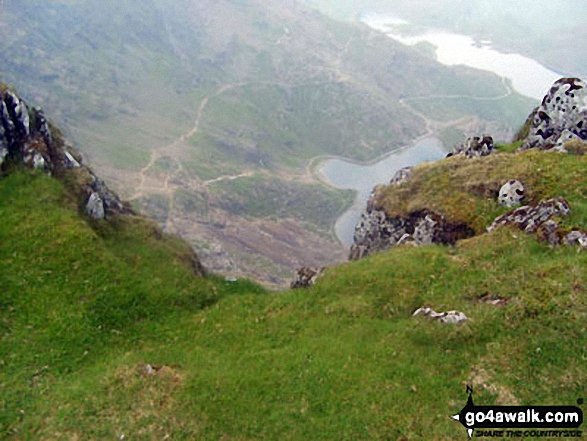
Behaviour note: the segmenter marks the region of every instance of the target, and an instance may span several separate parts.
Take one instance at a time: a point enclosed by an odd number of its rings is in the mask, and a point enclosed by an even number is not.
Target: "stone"
[[[429,210],[417,211],[405,216],[388,216],[382,208],[375,206],[376,195],[372,194],[366,209],[362,214],[355,228],[352,246],[349,255],[349,260],[358,260],[372,253],[389,249],[401,243],[405,243],[409,240],[407,236],[411,236],[410,243],[415,245],[438,244],[453,245],[457,240],[474,236],[474,231],[464,223],[450,223],[444,217]]]
[[[579,245],[582,248],[587,248],[587,233],[583,231],[573,230],[565,235],[562,239],[563,244],[569,246]]]
[[[510,208],[514,206],[519,204],[524,199],[525,195],[525,190],[523,185],[520,181],[516,180],[511,180],[504,184],[501,188],[499,192],[498,200],[500,204]]]
[[[454,148],[453,151],[448,154],[447,157],[459,155],[462,155],[468,158],[477,158],[490,155],[490,154],[494,153],[495,149],[493,138],[490,136],[484,136],[482,137],[477,136],[469,138],[462,144]]]
[[[412,177],[413,173],[413,167],[409,166],[407,167],[402,168],[395,173],[390,182],[390,185],[393,185],[398,186],[409,180]]]
[[[63,153],[65,154],[66,162],[66,167],[69,168],[79,168],[80,166],[79,162],[68,152],[66,151]]]
[[[42,110],[34,108],[35,120],[34,131],[40,134],[44,139],[48,146],[52,143],[52,138],[50,129],[47,121]]]
[[[468,317],[463,313],[459,311],[453,310],[445,312],[436,312],[431,308],[423,307],[416,310],[412,315],[412,317],[423,316],[431,320],[435,320],[442,324],[461,324],[467,321]]]
[[[33,167],[36,169],[41,169],[41,170],[45,169],[46,163],[45,159],[44,158],[41,154],[37,153],[35,153],[33,157]]]
[[[521,230],[527,232],[535,233],[541,225],[555,216],[566,216],[570,213],[571,209],[567,201],[561,197],[541,201],[535,206],[524,206],[509,212],[495,219],[487,231],[492,231],[499,226],[504,225],[515,225]]]
[[[565,151],[564,144],[569,141],[576,140],[587,140],[587,90],[585,82],[577,78],[563,78],[556,81],[544,98],[541,105],[534,113],[528,134],[520,150],[526,150],[534,148],[544,150]]]
[[[426,214],[424,218],[417,221],[414,228],[413,238],[415,243],[420,245],[427,244],[433,244],[435,236],[440,220],[438,216],[434,216],[430,214]]]
[[[15,142],[16,134],[16,129],[13,121],[9,114],[8,109],[5,102],[0,98],[0,123],[3,127],[4,133],[3,135],[10,149],[11,144]]]
[[[316,281],[324,272],[327,268],[315,268],[303,267],[296,270],[294,277],[290,285],[292,289],[308,288],[314,285]]]
[[[539,226],[537,230],[537,234],[539,238],[547,243],[552,246],[559,246],[561,243],[561,237],[559,233],[560,228],[558,223],[551,219],[546,221]]]
[[[22,136],[28,136],[30,133],[30,118],[28,110],[25,103],[19,99],[16,95],[9,91],[5,92],[5,100],[8,111],[14,115],[13,119],[16,127],[20,132]]]
[[[105,211],[103,201],[97,193],[92,193],[89,198],[86,205],[86,212],[91,219],[102,220],[105,218]]]
[[[1,118],[0,121],[0,165],[2,165],[5,159],[9,152],[9,145],[7,140],[5,136],[5,130],[2,123]]]
[[[406,233],[400,238],[396,244],[398,246],[406,244],[412,245],[416,245],[414,237],[410,234]]]
[[[134,214],[133,210],[122,203],[117,195],[108,188],[104,181],[100,179],[91,171],[89,172],[93,180],[90,190],[93,194],[97,194],[102,202],[106,214]]]

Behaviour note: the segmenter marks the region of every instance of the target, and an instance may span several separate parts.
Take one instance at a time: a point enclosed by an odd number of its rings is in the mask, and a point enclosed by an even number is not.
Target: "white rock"
[[[498,199],[499,203],[507,207],[512,207],[519,204],[525,196],[525,190],[523,184],[519,181],[515,180],[511,180],[502,186],[500,190]]]
[[[467,316],[463,313],[459,311],[452,310],[447,312],[437,312],[432,309],[427,307],[417,309],[413,314],[412,317],[420,316],[424,316],[432,320],[435,320],[443,324],[460,324],[465,322],[468,320]]]
[[[86,213],[92,218],[98,220],[103,220],[105,217],[105,212],[103,202],[99,195],[96,193],[92,193],[88,200],[86,207]]]

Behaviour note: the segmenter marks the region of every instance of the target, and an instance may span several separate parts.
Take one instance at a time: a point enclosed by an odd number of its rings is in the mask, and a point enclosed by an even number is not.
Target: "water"
[[[428,137],[416,143],[411,147],[392,153],[375,163],[370,165],[363,165],[342,159],[327,160],[319,170],[330,185],[340,188],[357,190],[357,194],[354,205],[338,219],[335,225],[335,232],[340,241],[346,246],[352,245],[354,228],[365,206],[371,192],[376,185],[388,183],[398,169],[408,166],[413,166],[423,162],[438,160],[444,157],[446,153],[441,141],[433,137]]]
[[[366,14],[360,20],[371,27],[382,31],[392,38],[406,45],[413,45],[423,42],[428,42],[436,47],[436,57],[439,62],[446,65],[463,65],[492,72],[511,81],[512,86],[518,93],[541,101],[554,82],[563,76],[548,69],[533,59],[514,53],[502,53],[492,48],[491,41],[484,40],[477,42],[469,36],[440,31],[428,31],[420,35],[410,36],[403,35],[397,30],[409,28],[409,23],[402,19],[388,15],[376,14]],[[320,170],[328,182],[335,187],[357,190],[358,194],[354,205],[338,219],[335,225],[335,232],[340,241],[347,246],[351,245],[355,226],[374,186],[387,183],[396,171],[403,167],[416,165],[422,162],[437,160],[445,156],[445,152],[439,139],[430,137],[418,142],[412,147],[389,155],[373,165],[361,165],[340,159],[328,160]]]
[[[393,39],[410,46],[423,42],[428,42],[436,47],[436,57],[439,62],[446,65],[463,65],[492,72],[511,81],[514,88],[518,93],[541,101],[554,82],[564,76],[548,69],[533,59],[514,53],[502,53],[492,48],[490,41],[484,40],[478,43],[472,37],[441,31],[428,31],[420,35],[408,36],[399,34],[398,29],[410,27],[406,21],[392,16],[377,14],[366,14],[360,19],[366,24],[373,28],[384,32]]]

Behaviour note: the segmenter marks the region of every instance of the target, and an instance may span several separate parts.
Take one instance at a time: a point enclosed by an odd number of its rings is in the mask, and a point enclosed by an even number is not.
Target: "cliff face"
[[[479,211],[479,206],[474,207],[474,194],[484,196],[486,205],[488,199],[492,200],[495,207],[503,206],[511,208],[520,204],[528,191],[535,206],[524,206],[515,216],[522,217],[520,222],[536,224],[536,229],[558,213],[538,217],[538,222],[531,214],[548,201],[539,201],[535,188],[527,189],[520,181],[540,180],[541,169],[537,167],[532,178],[528,177],[528,168],[536,165],[524,163],[524,172],[511,169],[511,174],[506,179],[496,180],[491,171],[497,167],[503,168],[497,159],[483,171],[485,177],[468,177],[458,172],[457,168],[470,161],[449,164],[446,168],[453,176],[460,175],[461,185],[465,187],[465,191],[458,190],[443,203],[448,204],[448,199],[461,199],[460,206],[456,205],[449,209],[440,202],[429,197],[428,202],[411,204],[409,199],[418,197],[422,186],[421,182],[410,184],[415,170],[402,170],[392,179],[389,186],[375,189],[355,229],[354,242],[350,251],[350,260],[359,259],[369,254],[406,243],[417,245],[430,244],[453,244],[458,240],[482,233],[489,224],[473,226],[469,219],[465,219],[458,213]],[[519,151],[534,149],[584,154],[587,146],[584,142],[587,138],[587,85],[582,80],[575,78],[564,78],[556,82],[544,98],[541,105],[527,120],[527,134]],[[497,152],[490,136],[471,138],[461,146],[456,147],[447,157],[456,156],[470,159],[471,164]],[[571,240],[566,238],[570,233],[561,229],[553,220],[550,225],[551,233],[539,235],[553,245],[578,242],[572,239],[585,234],[576,230],[571,232]],[[389,200],[401,201],[405,206],[401,215],[391,215],[399,210]],[[451,187],[445,175],[444,180],[435,185]],[[384,196],[395,193],[403,196],[388,198]],[[550,194],[544,196],[555,197],[560,195]],[[418,208],[408,208],[414,205]]]

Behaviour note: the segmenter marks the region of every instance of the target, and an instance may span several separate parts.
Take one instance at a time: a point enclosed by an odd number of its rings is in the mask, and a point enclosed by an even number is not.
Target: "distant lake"
[[[475,41],[472,37],[441,31],[428,31],[420,35],[402,35],[401,29],[409,29],[409,22],[389,15],[375,14],[364,14],[360,20],[373,28],[384,32],[391,38],[410,46],[426,41],[436,47],[436,60],[445,65],[462,65],[492,72],[511,81],[513,87],[518,93],[540,101],[555,81],[564,76],[548,69],[533,59],[514,53],[502,53],[492,48],[490,41]],[[390,154],[372,165],[362,165],[341,159],[327,160],[320,170],[327,182],[335,187],[356,190],[358,194],[354,205],[338,219],[335,225],[335,231],[338,238],[346,246],[352,245],[354,228],[362,212],[365,208],[367,200],[374,186],[387,183],[397,170],[406,166],[413,166],[423,162],[442,159],[447,153],[438,139],[430,137],[415,143],[412,147]]]
[[[393,152],[372,165],[363,165],[342,159],[334,159],[326,161],[319,169],[327,182],[337,188],[357,190],[357,195],[354,205],[338,219],[335,225],[335,232],[340,241],[346,246],[352,245],[354,229],[361,214],[366,207],[366,203],[371,192],[376,185],[388,183],[398,169],[408,166],[413,166],[424,162],[437,160],[446,156],[446,152],[441,141],[433,137],[429,137],[415,143],[412,147]]]
[[[475,41],[472,37],[441,31],[428,31],[420,35],[410,36],[401,34],[401,28],[409,29],[409,22],[395,17],[382,14],[364,14],[361,18],[362,22],[373,28],[384,32],[390,37],[404,44],[412,46],[422,42],[427,42],[436,47],[436,60],[445,65],[462,65],[492,72],[511,81],[514,88],[518,93],[541,101],[554,82],[562,77],[562,75],[548,69],[533,59],[514,53],[502,53],[492,48],[490,41]]]

